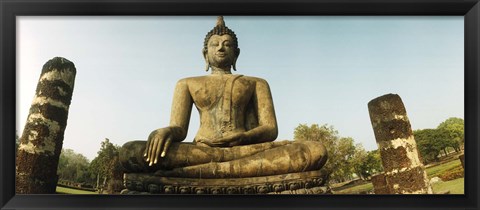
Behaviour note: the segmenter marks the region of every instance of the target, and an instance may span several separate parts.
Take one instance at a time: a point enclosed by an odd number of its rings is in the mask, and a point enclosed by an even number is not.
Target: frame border
[[[103,1],[83,0],[71,0],[67,1],[57,0],[0,0],[0,66],[0,136],[0,209],[139,209],[210,209],[214,208],[243,209],[247,208],[254,209],[319,209],[323,208],[348,209],[370,209],[374,208],[409,209],[479,209],[479,143],[479,88],[480,78],[478,73],[480,69],[480,7],[479,0],[319,0],[282,0],[278,1],[268,0],[234,0],[230,1],[214,0],[200,1],[190,0],[143,0],[139,1],[129,0],[107,0]],[[16,16],[115,16],[119,15],[134,16],[167,15],[216,15],[220,13],[224,15],[459,15],[464,16],[465,86],[465,128],[466,132],[465,153],[467,157],[465,163],[465,195],[334,195],[330,196],[318,195],[222,195],[218,196],[204,195],[167,195],[157,196],[135,195],[15,195],[15,177],[14,140],[15,133],[16,93]]]

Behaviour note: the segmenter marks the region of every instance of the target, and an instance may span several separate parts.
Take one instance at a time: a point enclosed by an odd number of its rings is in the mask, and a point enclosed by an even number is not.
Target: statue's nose
[[[218,48],[218,51],[223,52],[225,51],[225,48],[223,44],[220,44]]]

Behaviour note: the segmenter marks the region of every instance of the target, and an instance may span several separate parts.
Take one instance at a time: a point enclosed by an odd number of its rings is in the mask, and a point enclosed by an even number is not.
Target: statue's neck
[[[212,74],[232,74],[231,71],[231,67],[224,67],[226,68],[213,67],[212,65],[211,69],[212,67]]]

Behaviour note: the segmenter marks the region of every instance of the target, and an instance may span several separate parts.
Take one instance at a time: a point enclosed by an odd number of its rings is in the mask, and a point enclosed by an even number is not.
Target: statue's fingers
[[[235,141],[231,141],[233,142],[229,143],[229,146],[237,146],[241,144],[241,140],[237,140]]]
[[[222,137],[214,141],[212,141],[212,143],[217,144],[222,144],[226,142],[226,138],[224,137]]]
[[[161,157],[165,157],[167,151],[170,146],[172,141],[171,137],[167,138],[167,139],[163,148],[163,150],[161,154]]]
[[[221,140],[217,143],[221,146],[228,146],[231,141],[232,141],[232,138],[228,137],[227,137],[220,139]]]
[[[150,136],[147,141],[144,153],[144,158],[148,158],[149,152],[149,147],[151,140]]]
[[[153,164],[156,164],[158,161],[161,151],[161,150],[163,147],[163,145],[165,141],[165,138],[164,140],[163,138],[158,141],[158,144],[154,145],[154,156],[152,162],[153,160]]]
[[[217,142],[209,142],[208,145],[211,146],[215,146],[216,147],[220,146],[224,146],[228,145],[224,142],[220,142],[216,141]]]
[[[153,159],[152,158],[153,147],[156,141],[156,138],[154,137],[150,138],[149,138],[147,150],[147,156],[146,161],[149,162]]]
[[[149,157],[149,166],[152,166],[153,165],[156,158],[156,154],[158,146],[158,144],[160,144],[162,140],[156,137],[155,139],[154,137],[154,141],[152,146],[151,144],[151,151]]]

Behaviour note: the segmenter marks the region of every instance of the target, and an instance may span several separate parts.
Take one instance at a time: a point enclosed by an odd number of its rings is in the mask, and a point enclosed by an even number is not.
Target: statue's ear
[[[207,50],[206,49],[202,49],[202,53],[204,57],[206,64],[205,70],[208,71],[210,66],[209,63],[207,56]]]
[[[235,52],[235,56],[232,66],[234,71],[235,70],[236,72],[236,62],[239,56],[240,52],[240,48],[237,48]]]

